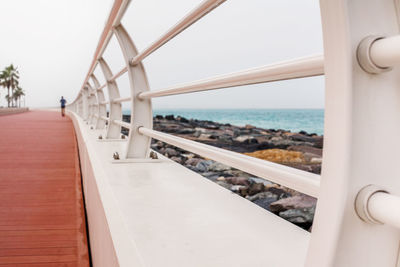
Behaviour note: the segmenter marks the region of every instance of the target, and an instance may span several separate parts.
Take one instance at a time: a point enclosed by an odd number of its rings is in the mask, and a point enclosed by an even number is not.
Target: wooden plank
[[[31,266],[89,266],[88,247],[87,243],[85,217],[81,189],[80,171],[77,148],[72,122],[68,117],[61,117],[59,113],[47,111],[32,111],[25,113],[0,117],[0,124],[7,126],[0,129],[0,266]]]

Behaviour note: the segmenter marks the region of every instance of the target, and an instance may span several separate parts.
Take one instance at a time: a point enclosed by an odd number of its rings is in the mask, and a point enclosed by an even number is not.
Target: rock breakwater
[[[310,172],[319,174],[321,170],[323,137],[312,133],[301,132],[293,133],[289,131],[272,129],[264,129],[249,125],[243,127],[209,121],[190,119],[172,115],[162,116],[154,116],[153,126],[155,130],[164,132],[202,143],[229,150]],[[209,159],[205,159],[192,153],[153,139],[151,148],[225,188],[245,198],[257,205],[305,229],[309,229],[312,224],[315,210],[316,199],[260,178]],[[124,121],[130,121],[130,117],[124,114]]]

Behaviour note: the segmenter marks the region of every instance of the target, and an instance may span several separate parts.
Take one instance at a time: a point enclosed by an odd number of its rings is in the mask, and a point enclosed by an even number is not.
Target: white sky
[[[226,2],[146,59],[144,63],[152,89],[161,89],[171,85],[272,63],[282,60],[322,53],[322,36],[318,1],[312,0],[227,0]],[[0,18],[0,70],[11,63],[19,67],[21,78],[21,84],[27,95],[26,104],[33,107],[58,105],[59,98],[63,94],[71,103],[81,87],[91,62],[98,41],[113,1],[109,0],[0,0],[1,13]],[[324,82],[323,77],[301,79],[241,87],[154,99],[154,108],[324,108]],[[122,22],[127,29],[139,50],[143,49],[193,8],[199,4],[201,0],[133,0]],[[104,56],[115,73],[121,69],[124,63],[117,41],[113,38]],[[117,80],[122,97],[129,95],[128,77],[124,75]],[[0,89],[0,106],[6,104],[4,98],[6,90]],[[105,81],[97,68],[95,72],[101,82]]]

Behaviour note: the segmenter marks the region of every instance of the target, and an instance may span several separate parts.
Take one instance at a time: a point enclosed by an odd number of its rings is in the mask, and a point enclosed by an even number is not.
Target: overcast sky
[[[295,1],[291,0],[227,0],[226,2],[146,59],[144,63],[152,89],[157,90],[172,85],[248,68],[256,67],[292,58],[322,53],[322,36],[318,1],[312,0]],[[0,0],[1,5],[0,26],[0,70],[11,63],[19,67],[21,78],[21,84],[27,95],[26,100],[27,105],[33,107],[57,106],[61,94],[72,102],[81,87],[91,62],[98,41],[113,1],[109,0]],[[240,87],[154,99],[154,108],[324,108],[324,82],[323,77],[301,79]],[[174,24],[190,10],[199,4],[201,0],[133,0],[122,22],[127,29],[139,50],[143,49]],[[123,67],[124,62],[117,42],[114,37],[104,55],[115,74]],[[117,80],[122,97],[129,95],[128,79],[126,74]],[[4,98],[6,90],[0,89],[0,106],[6,104]],[[100,70],[96,69],[95,74],[104,82]]]

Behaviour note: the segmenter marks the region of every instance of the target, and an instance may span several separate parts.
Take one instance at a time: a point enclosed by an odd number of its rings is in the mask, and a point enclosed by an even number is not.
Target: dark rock
[[[161,115],[156,115],[155,118],[159,120],[163,120],[165,118]]]
[[[317,199],[314,198],[303,194],[299,195],[298,195],[291,197],[281,199],[275,202],[270,205],[270,210],[274,212],[279,212],[292,209],[301,209],[313,207],[316,205]]]
[[[172,160],[180,164],[183,164],[184,160],[182,158],[178,157],[171,157],[171,161]]]
[[[287,220],[295,224],[311,224],[313,221],[314,216],[315,212],[315,206],[312,207],[299,209],[292,209],[280,212],[279,211],[279,216],[286,220]]]
[[[251,177],[250,180],[252,182],[256,183],[260,183],[264,184],[264,186],[273,184],[271,182],[266,180],[262,178],[255,177]]]
[[[248,199],[248,200],[253,202],[254,201],[261,198],[273,198],[277,199],[274,201],[278,200],[278,197],[274,194],[272,192],[266,191],[265,192],[261,192],[252,196],[247,196],[246,199]]]
[[[214,172],[203,172],[205,173],[201,173],[201,175],[211,180],[216,181],[218,177],[219,179],[220,175],[221,174]]]
[[[268,191],[278,196],[278,199],[281,199],[291,197],[291,194],[288,192],[280,188],[274,187],[267,187],[267,191]]]
[[[228,170],[229,170],[232,168],[228,166],[218,162],[215,162],[213,163],[209,166],[209,170],[211,171],[218,172],[222,172]]]
[[[185,162],[186,166],[190,165],[191,166],[195,166],[201,161],[203,160],[199,158],[191,158],[189,159]]]
[[[323,146],[323,136],[315,136],[314,138],[313,136],[314,142],[314,146],[318,148],[321,148],[322,150]]]
[[[166,115],[165,118],[167,120],[175,120],[175,119],[174,115]]]
[[[291,139],[295,141],[299,141],[303,142],[314,143],[315,141],[315,139],[311,137],[305,135],[299,134],[294,134],[290,136]]]
[[[252,202],[261,207],[267,210],[271,209],[270,208],[270,204],[276,201],[277,200],[277,196],[273,194],[268,192],[269,194],[270,195],[264,196],[266,197],[261,197],[257,198],[254,200]],[[267,193],[267,192],[263,192],[258,194],[257,195],[265,193]]]
[[[237,137],[233,140],[240,143],[251,144],[257,144],[258,142],[258,141],[255,137],[248,135],[242,135]]]
[[[250,185],[250,181],[245,177],[227,177],[226,180],[228,183],[235,185],[239,185],[248,186]]]
[[[175,150],[176,149],[170,148],[166,148],[163,154],[167,154],[169,156],[178,156],[179,154],[180,153]]]
[[[189,120],[183,117],[178,116],[177,119],[179,121],[183,123],[189,123]]]
[[[175,133],[180,134],[192,134],[196,132],[195,129],[189,128],[185,128],[181,129],[177,130],[177,132]]]
[[[263,183],[253,183],[249,186],[248,193],[251,196],[264,191],[265,189],[265,187]]]
[[[200,161],[196,164],[196,169],[200,172],[207,172],[209,170],[209,166],[214,162],[210,160],[202,160]]]

